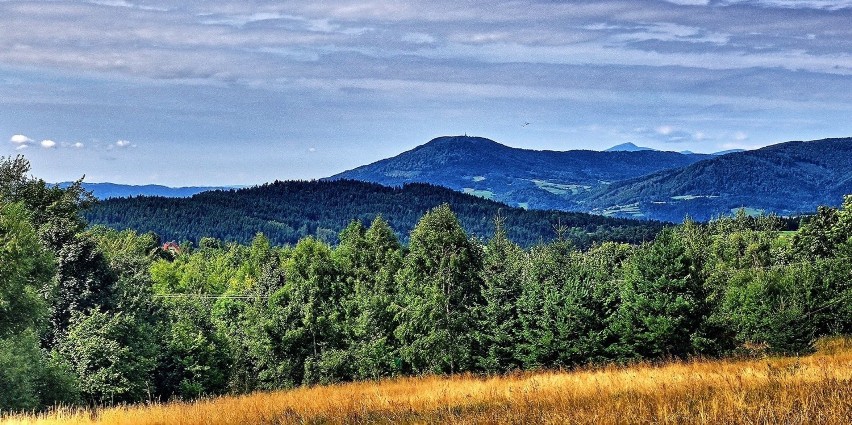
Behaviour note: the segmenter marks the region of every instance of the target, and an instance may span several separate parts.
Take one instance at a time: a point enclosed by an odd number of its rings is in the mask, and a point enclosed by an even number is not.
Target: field
[[[772,358],[729,361],[697,361],[598,368],[567,372],[544,372],[485,378],[471,376],[404,378],[375,382],[345,384],[213,399],[190,403],[157,404],[112,408],[98,411],[62,410],[39,416],[6,417],[1,424],[129,424],[198,424],[217,425],[252,423],[256,424],[391,423],[453,423],[476,424],[517,423],[616,424],[626,423],[767,424],[852,424],[852,342],[848,338],[822,341],[816,354],[804,357]]]

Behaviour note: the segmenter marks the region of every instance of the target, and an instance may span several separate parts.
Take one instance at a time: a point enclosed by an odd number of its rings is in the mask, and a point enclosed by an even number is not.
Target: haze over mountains
[[[783,143],[752,151],[723,152],[718,155],[687,154],[643,149],[633,145],[602,152],[580,150],[563,152],[526,150],[508,147],[485,138],[459,136],[438,138],[399,155],[335,175],[329,179],[354,179],[388,185],[398,185],[410,182],[426,182],[523,207],[588,212],[612,216],[656,219],[678,222],[688,215],[694,219],[705,220],[743,208],[752,213],[775,213],[787,215],[811,211],[819,205],[840,205],[843,196],[852,192],[852,138]]]

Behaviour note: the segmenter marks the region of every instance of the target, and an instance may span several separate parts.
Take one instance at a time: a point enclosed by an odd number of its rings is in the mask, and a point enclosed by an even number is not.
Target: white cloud
[[[671,126],[667,125],[663,125],[656,128],[656,132],[662,135],[671,135],[674,130],[675,129]]]
[[[666,22],[661,22],[648,25],[642,25],[635,28],[633,32],[629,32],[613,36],[613,40],[629,42],[655,41],[674,42],[707,43],[722,45],[727,44],[731,37],[727,34],[707,31],[701,28]]]
[[[121,0],[90,0],[89,3],[102,6],[114,7],[118,7],[143,10],[150,11],[168,11],[167,8],[147,6],[143,5],[138,5],[127,1]]]
[[[311,147],[307,150],[310,152],[316,152],[316,148],[315,147]]]
[[[727,0],[724,4],[751,3],[766,7],[770,7],[792,9],[814,9],[837,10],[852,8],[852,0]]]
[[[14,135],[10,138],[10,142],[16,144],[21,145],[25,145],[33,142],[33,140],[26,136],[25,135],[17,134],[18,135]]]
[[[705,6],[709,4],[709,0],[664,0],[668,2],[679,5],[690,6]]]
[[[61,148],[69,148],[80,149],[84,147],[84,144],[80,142],[73,142],[75,143],[67,142],[63,142],[59,144]]]
[[[748,135],[745,133],[741,131],[736,131],[738,132],[734,133],[734,139],[738,141],[743,141],[747,139],[748,139]]]
[[[702,141],[707,139],[707,137],[705,133],[698,131],[700,132],[696,132],[693,134],[693,138],[697,141]]]
[[[29,147],[27,146],[29,145],[23,144],[18,146],[14,149],[19,150],[23,150]]]
[[[56,147],[56,142],[52,140],[47,139],[41,141],[40,144],[43,148],[50,149]]]
[[[126,140],[118,140],[115,144],[115,146],[122,148],[129,147],[131,144],[132,143]]]

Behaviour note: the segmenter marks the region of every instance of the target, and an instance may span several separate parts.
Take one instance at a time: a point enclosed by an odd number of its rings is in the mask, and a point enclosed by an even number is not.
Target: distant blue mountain
[[[688,215],[694,219],[705,220],[743,208],[750,213],[774,213],[789,215],[813,210],[819,205],[839,205],[845,194],[852,194],[852,138],[783,143],[756,150],[736,150],[707,154],[697,154],[659,151],[628,144],[616,146],[607,151],[536,151],[512,148],[484,138],[460,136],[438,138],[399,155],[335,175],[328,179],[353,179],[395,186],[413,182],[429,183],[526,208],[578,211],[620,217],[643,218],[680,222]]]
[[[588,150],[556,151],[536,151],[509,147],[486,138],[462,136],[448,136],[434,139],[425,144],[393,157],[331,176],[330,180],[351,179],[395,186],[416,182],[423,182],[442,186],[467,193],[521,207],[539,209],[581,210],[583,206],[574,204],[585,192],[598,186],[689,165],[712,156],[708,155],[684,155],[679,153],[650,150],[600,152]]]
[[[656,150],[651,148],[638,146],[633,143],[628,142],[614,146],[605,150],[605,152],[632,152],[643,151]]]
[[[91,192],[98,199],[104,199],[139,196],[157,196],[173,198],[186,198],[202,192],[213,190],[225,190],[237,188],[237,186],[227,187],[207,187],[203,186],[185,187],[170,187],[159,185],[129,185],[110,183],[93,183],[83,182],[84,189]],[[72,182],[62,182],[58,184],[61,187],[67,187]]]

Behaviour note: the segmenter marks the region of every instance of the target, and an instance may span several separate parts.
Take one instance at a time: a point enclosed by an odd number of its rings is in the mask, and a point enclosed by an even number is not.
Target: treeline
[[[636,245],[606,242],[581,251],[565,238],[523,249],[512,241],[502,220],[496,218],[494,236],[484,243],[468,236],[447,204],[424,213],[404,246],[385,220],[377,217],[367,226],[354,220],[340,234],[337,246],[309,236],[290,247],[275,246],[261,234],[246,246],[205,237],[195,246],[163,246],[156,234],[86,227],[78,212],[90,201],[78,184],[62,190],[26,176],[28,164],[19,158],[0,161],[0,390],[0,409],[38,409],[58,403],[105,404],[182,398],[423,373],[499,373],[513,370],[568,367],[593,363],[758,353],[804,353],[818,336],[852,333],[852,196],[839,209],[821,208],[796,234],[778,231],[778,221],[770,217],[752,218],[742,214],[704,224],[689,222],[662,231],[654,241]]]
[[[338,181],[278,181],[247,189],[204,192],[187,199],[140,197],[105,200],[84,213],[88,222],[118,229],[132,229],[138,232],[154,232],[165,240],[188,241],[198,244],[202,237],[213,237],[226,241],[247,244],[261,231],[274,245],[296,244],[300,239],[310,236],[331,244],[337,244],[339,234],[354,218],[369,224],[378,214],[384,218],[404,244],[418,220],[428,210],[444,203],[450,203],[464,229],[471,235],[485,239],[490,238],[495,230],[491,219],[499,212],[506,219],[506,230],[512,240],[526,247],[555,239],[554,225],[563,226],[562,237],[571,240],[576,246],[586,248],[596,242],[609,241],[636,243],[651,240],[665,225],[660,222],[619,219],[580,213],[553,211],[525,210],[430,184],[410,184],[400,187],[389,187],[359,181],[342,180]]]

